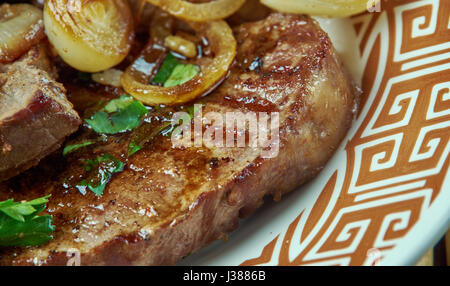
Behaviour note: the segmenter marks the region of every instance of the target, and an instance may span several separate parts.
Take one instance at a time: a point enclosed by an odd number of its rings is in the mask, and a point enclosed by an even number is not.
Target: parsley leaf
[[[45,208],[45,205],[48,201],[49,196],[44,197],[26,202],[16,202],[12,199],[0,202],[0,246],[34,246],[43,244],[52,239],[50,233],[54,231],[53,220],[52,216],[48,215],[38,216]]]
[[[94,144],[96,142],[90,141],[86,141],[88,142],[79,143],[81,144],[66,145],[63,150],[63,156],[65,156],[70,153],[75,152],[77,150],[90,145]]]
[[[103,156],[99,156],[95,159],[86,161],[85,170],[90,173],[89,180],[84,180],[78,185],[83,186],[87,186],[95,194],[99,196],[103,194],[104,189],[111,179],[113,174],[123,171],[124,163],[119,160],[111,155],[107,154]]]
[[[116,134],[122,132],[129,131],[137,127],[140,123],[140,118],[144,115],[148,113],[148,111],[140,101],[133,100],[130,96],[123,95],[120,98],[112,100],[101,110],[97,112],[89,119],[84,120],[91,126],[91,128],[98,133],[111,134]]]
[[[183,84],[188,81],[195,77],[198,73],[199,72],[199,68],[192,64],[183,65],[185,64],[179,64],[181,65],[177,65],[173,71],[170,76],[164,84],[164,87],[171,87]]]
[[[127,157],[130,157],[131,156],[142,149],[142,148],[143,147],[138,144],[134,142],[132,142],[129,144],[129,148]]]
[[[177,60],[177,58],[171,53],[169,53],[166,57],[161,66],[158,72],[152,81],[153,84],[159,84],[163,85],[168,79],[177,65],[181,64],[181,62]]]
[[[187,111],[191,119],[192,121],[197,113],[203,108],[204,104],[200,103],[196,103],[196,104],[186,107],[186,111]]]
[[[175,86],[180,85],[190,80],[197,75],[199,71],[198,67],[192,64],[184,64],[179,61],[171,52],[166,57],[160,68],[158,72],[152,81],[153,84],[157,84],[161,85],[165,87],[171,87]]]
[[[103,110],[107,112],[108,113],[112,113],[122,109],[124,109],[133,103],[134,99],[130,96],[122,95],[120,98],[111,100],[104,106]]]

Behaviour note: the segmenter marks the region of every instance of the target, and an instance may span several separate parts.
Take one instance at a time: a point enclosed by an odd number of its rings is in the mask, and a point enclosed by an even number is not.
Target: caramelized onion
[[[37,44],[45,36],[44,31],[44,25],[42,19],[42,11],[34,6],[27,4],[16,4],[14,5],[4,4],[0,6],[0,63],[12,61],[21,55],[33,45]]]
[[[56,49],[63,60],[73,67],[81,71],[90,72],[96,72],[108,69],[120,63],[129,53],[134,36],[133,20],[127,0],[92,0],[88,1],[70,0],[49,0],[45,2],[44,13],[44,20],[46,33],[50,41]]]
[[[92,80],[100,84],[104,85],[108,85],[116,87],[121,87],[120,77],[124,73],[120,70],[116,69],[111,68],[113,69],[109,69],[102,72],[92,74]]]
[[[218,0],[205,3],[193,3],[183,0],[146,0],[150,3],[161,8],[165,11],[178,18],[190,21],[201,22],[223,19],[231,15],[239,9],[245,2],[245,0]]]
[[[282,12],[289,13],[306,14],[318,16],[345,17],[363,12],[367,9],[368,0],[261,0],[261,3],[275,10]]]
[[[192,42],[181,37],[177,36],[171,36],[173,35],[165,37],[164,45],[173,51],[178,53],[188,58],[193,58],[197,56],[197,49],[196,45]]]
[[[148,84],[138,80],[130,66],[122,76],[121,80],[123,88],[134,97],[148,105],[161,105],[159,104],[172,105],[179,104],[190,101],[212,90],[226,75],[230,66],[234,59],[236,52],[236,41],[230,28],[226,22],[222,21],[214,21],[209,23],[199,24],[191,24],[192,28],[198,33],[207,39],[214,54],[214,58],[210,62],[200,65],[200,71],[194,78],[183,84],[172,87],[164,87]]]

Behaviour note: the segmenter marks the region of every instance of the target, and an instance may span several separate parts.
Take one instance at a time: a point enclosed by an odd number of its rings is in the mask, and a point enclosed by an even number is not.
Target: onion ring
[[[198,33],[208,39],[215,56],[209,64],[200,66],[200,71],[194,78],[183,84],[176,86],[167,88],[143,83],[138,81],[133,74],[131,67],[128,68],[122,76],[121,80],[123,88],[134,97],[148,105],[156,106],[161,104],[168,105],[174,105],[184,103],[192,100],[207,93],[217,86],[226,75],[235,57],[237,44],[231,29],[225,21],[215,21],[202,24],[190,23],[191,27]]]
[[[158,7],[176,17],[187,21],[202,22],[224,19],[236,12],[245,2],[247,0],[219,0],[206,3],[193,3],[183,0],[145,0],[148,2]]]
[[[38,43],[45,37],[44,30],[44,24],[42,18],[42,11],[34,6],[27,4],[16,4],[14,5],[4,4],[0,6],[0,63],[6,63],[14,60],[24,53],[32,46]]]
[[[345,17],[352,15],[357,14],[366,10],[368,5],[368,0],[261,0],[261,3],[277,11],[286,13],[307,14],[316,16]]]
[[[91,0],[87,1],[71,0],[45,0],[44,15],[45,30],[49,40],[58,52],[58,53],[65,62],[78,70],[86,72],[99,72],[110,68],[121,62],[129,54],[134,37],[134,27],[133,20],[129,5],[126,0]]]

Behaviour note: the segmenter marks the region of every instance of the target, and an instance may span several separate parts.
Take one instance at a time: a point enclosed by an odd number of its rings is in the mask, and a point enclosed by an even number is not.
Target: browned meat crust
[[[66,98],[64,87],[53,79],[54,74],[44,46],[34,46],[27,54],[12,64],[1,67],[0,76],[0,181],[10,178],[35,165],[43,158],[60,147],[66,136],[76,131],[81,121]]]
[[[81,264],[86,265],[173,265],[188,253],[197,251],[213,241],[222,238],[237,227],[239,219],[262,205],[265,194],[277,197],[294,189],[316,175],[334,152],[350,126],[356,110],[358,97],[349,78],[345,74],[328,37],[313,20],[305,16],[291,16],[274,14],[262,21],[244,25],[234,30],[239,44],[237,59],[229,76],[221,86],[204,100],[205,112],[254,111],[280,112],[280,128],[281,146],[277,158],[263,159],[259,148],[199,148],[173,149],[169,138],[160,137],[129,160],[125,171],[114,177],[101,197],[96,197],[91,191],[84,195],[75,190],[61,188],[62,181],[70,175],[70,164],[56,180],[38,180],[34,177],[20,178],[9,184],[0,185],[0,200],[12,197],[19,199],[32,198],[52,193],[48,210],[54,217],[56,228],[53,240],[46,245],[35,248],[19,248],[0,251],[0,264],[63,264],[67,263],[66,250],[76,247],[81,253]],[[261,64],[256,66],[248,67],[255,61]]]

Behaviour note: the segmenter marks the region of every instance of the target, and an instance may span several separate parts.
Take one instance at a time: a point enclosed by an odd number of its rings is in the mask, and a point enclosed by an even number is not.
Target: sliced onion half
[[[175,17],[190,21],[203,22],[222,19],[232,15],[234,13],[244,4],[246,0],[218,0],[205,3],[193,3],[183,0],[146,0],[150,3],[162,9]]]
[[[366,10],[368,5],[377,0],[261,0],[261,3],[277,11],[287,13],[307,14],[317,16],[340,17],[345,17],[360,13]]]
[[[3,63],[13,61],[25,52],[32,46],[36,44],[45,37],[44,30],[44,24],[42,18],[42,11],[34,6],[27,4],[16,4],[14,5],[4,4],[0,6],[0,63]]]
[[[131,67],[128,68],[122,76],[121,80],[123,88],[134,97],[148,105],[174,105],[184,103],[190,101],[207,93],[217,86],[225,77],[235,57],[237,44],[231,29],[225,21],[214,21],[206,23],[191,23],[191,27],[201,36],[207,39],[214,56],[210,62],[200,65],[200,72],[192,79],[183,84],[172,87],[163,87],[144,83],[140,80],[136,76]]]

